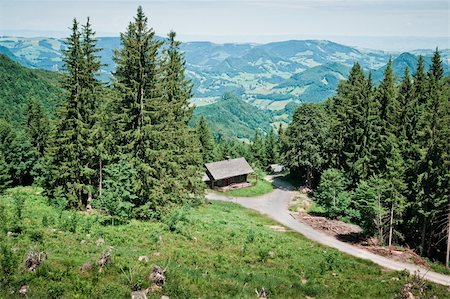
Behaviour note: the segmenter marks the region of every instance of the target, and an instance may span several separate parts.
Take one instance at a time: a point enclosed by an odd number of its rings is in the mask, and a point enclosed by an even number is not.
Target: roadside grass
[[[81,212],[61,211],[48,204],[48,199],[39,194],[42,190],[34,188],[14,188],[9,195],[0,196],[0,298],[20,298],[16,291],[23,285],[29,285],[28,298],[130,298],[130,291],[149,287],[148,276],[154,264],[167,268],[166,282],[162,290],[149,294],[148,298],[161,298],[162,294],[174,298],[256,298],[255,290],[265,288],[269,298],[303,298],[307,296],[317,298],[391,298],[404,286],[407,276],[404,272],[386,271],[370,262],[345,255],[333,249],[316,244],[293,232],[277,232],[268,227],[277,223],[261,215],[232,203],[216,202],[193,208],[184,207],[175,209],[160,221],[149,222],[133,220],[125,224],[113,226],[100,214],[87,215]],[[25,270],[23,264],[26,254],[30,248],[46,252],[47,258],[34,274]],[[113,255],[111,264],[100,273],[94,263],[107,248],[112,248]],[[434,296],[445,298],[448,294],[448,289],[426,282],[424,298]],[[15,199],[17,195],[23,196],[25,200],[20,222],[15,215]],[[89,261],[94,264],[94,269],[85,273],[80,272],[79,267]],[[149,262],[138,262],[138,256],[149,256]],[[5,233],[13,228],[18,232],[15,236],[9,236]],[[95,244],[100,237],[104,240],[104,244]]]
[[[439,262],[434,262],[429,259],[425,258],[424,259],[424,260],[429,267],[434,271],[440,273],[448,275],[450,275],[450,269],[448,268],[443,264]]]
[[[242,197],[251,197],[258,196],[266,194],[270,192],[274,189],[274,186],[269,182],[263,179],[259,179],[257,182],[255,179],[250,179],[249,182],[253,184],[252,186],[236,189],[218,193],[229,196]]]

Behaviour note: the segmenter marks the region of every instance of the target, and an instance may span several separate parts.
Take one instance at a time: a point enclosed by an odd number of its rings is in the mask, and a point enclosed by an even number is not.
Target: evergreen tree
[[[372,176],[366,181],[360,181],[355,190],[353,198],[354,204],[360,215],[359,225],[361,226],[365,235],[370,236],[376,235],[381,245],[384,244],[386,228],[385,224],[386,222],[387,212],[384,203],[385,195],[384,191],[387,184],[386,180],[378,176]]]
[[[98,173],[98,151],[96,137],[93,130],[95,123],[96,115],[99,104],[99,92],[102,86],[96,77],[100,67],[99,57],[95,55],[98,51],[89,19],[80,32],[79,24],[75,19],[73,22],[71,35],[66,41],[67,48],[64,52],[64,63],[65,68],[63,86],[67,92],[67,101],[60,111],[52,151],[52,163],[53,169],[51,177],[50,186],[54,194],[61,194],[66,197],[70,205],[76,207],[86,206],[90,210],[93,194],[97,186],[95,181]]]
[[[433,240],[438,234],[436,227],[437,217],[441,208],[448,200],[448,191],[441,188],[441,181],[446,181],[441,178],[445,176],[442,166],[446,163],[443,159],[445,149],[441,139],[445,134],[447,124],[443,123],[446,118],[448,102],[448,97],[445,93],[442,68],[442,61],[437,49],[433,58],[433,63],[427,77],[427,101],[424,105],[424,110],[419,121],[419,126],[420,130],[419,134],[422,155],[417,167],[418,173],[416,188],[419,207],[419,211],[423,217],[422,221],[421,252],[425,252],[429,256],[431,253]]]
[[[347,171],[351,171],[352,178],[357,176],[357,170],[360,166],[356,165],[361,158],[357,153],[362,150],[360,142],[364,142],[364,124],[367,120],[367,111],[368,107],[367,102],[370,98],[369,86],[366,80],[362,68],[357,62],[351,69],[348,79],[339,84],[336,95],[333,99],[330,110],[335,115],[336,121],[332,123],[333,127],[331,131],[333,135],[331,145],[331,156],[332,166],[336,168],[341,168]]]
[[[278,141],[273,130],[270,130],[265,139],[265,144],[264,146],[266,151],[265,155],[267,160],[267,164],[273,164],[278,162],[278,150],[279,152],[278,145]]]
[[[325,208],[326,212],[329,217],[336,218],[340,216],[347,216],[352,214],[350,206],[351,197],[347,190],[349,184],[348,180],[340,170],[330,168],[323,172],[317,190],[314,195],[314,198],[318,204]]]
[[[201,194],[200,166],[201,160],[198,140],[189,136],[195,133],[187,126],[193,110],[188,106],[191,93],[191,84],[184,77],[184,59],[179,49],[179,42],[175,41],[175,34],[171,33],[162,58],[158,57],[158,52],[161,48],[161,43],[155,39],[153,29],[148,28],[148,20],[140,6],[134,21],[130,23],[126,32],[120,35],[123,48],[115,51],[116,72],[114,76],[114,86],[119,95],[116,116],[119,127],[117,138],[120,151],[128,156],[135,173],[132,185],[137,196],[134,203],[137,207],[136,212],[139,217],[159,217],[163,207],[171,203],[196,200]]]
[[[12,181],[11,180],[9,167],[7,163],[6,163],[2,153],[0,150],[0,194],[11,185]]]
[[[251,144],[250,149],[252,153],[253,161],[254,163],[258,164],[259,167],[262,168],[267,165],[267,160],[265,144],[264,139],[259,136],[259,132],[257,130]]]
[[[202,156],[203,163],[214,162],[217,156],[215,150],[215,143],[212,135],[208,127],[207,122],[203,115],[202,115],[199,120],[196,126],[196,131],[199,138],[200,144],[200,152]]]
[[[328,116],[322,105],[308,103],[298,107],[294,113],[293,119],[286,132],[285,143],[282,150],[284,163],[290,168],[292,172],[304,177],[306,186],[311,188],[315,185],[317,177],[321,170],[326,158],[326,142],[329,130]]]
[[[49,142],[50,128],[50,121],[46,113],[43,108],[42,104],[38,102],[33,98],[29,103],[27,109],[26,115],[27,119],[27,130],[32,144],[36,149],[38,151],[39,157],[43,157],[47,148]]]

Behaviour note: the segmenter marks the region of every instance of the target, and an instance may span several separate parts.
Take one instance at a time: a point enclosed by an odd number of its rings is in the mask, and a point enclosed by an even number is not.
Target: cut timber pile
[[[308,225],[317,230],[321,231],[342,241],[347,242],[376,254],[390,258],[397,261],[410,263],[426,267],[428,267],[427,263],[417,254],[412,250],[408,248],[402,248],[379,246],[375,238],[365,239],[361,234],[361,229],[358,225],[350,224],[341,221],[318,216],[314,216],[303,213],[300,213],[295,215],[298,220]]]
[[[303,214],[298,216],[300,221],[306,223],[315,229],[323,231],[330,235],[336,236],[341,235],[361,234],[361,228],[356,225],[350,224],[337,220],[330,219],[323,217],[307,215]]]

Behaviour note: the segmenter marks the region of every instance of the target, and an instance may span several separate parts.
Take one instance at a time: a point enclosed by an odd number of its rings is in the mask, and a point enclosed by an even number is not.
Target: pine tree
[[[264,139],[260,137],[260,132],[256,131],[250,147],[252,153],[253,161],[254,163],[258,164],[258,166],[263,168],[263,167],[267,165],[267,160],[265,144]]]
[[[395,135],[390,135],[388,138],[389,147],[386,165],[386,172],[381,175],[386,181],[385,194],[386,197],[385,202],[386,210],[389,210],[389,225],[388,246],[391,246],[393,241],[394,233],[398,236],[400,236],[399,231],[395,228],[404,221],[402,217],[405,207],[405,200],[404,193],[406,189],[406,185],[404,181],[404,163],[397,145]]]
[[[338,87],[336,96],[334,97],[330,108],[332,112],[336,117],[336,120],[331,131],[333,135],[331,146],[331,160],[334,161],[332,166],[339,169],[343,169],[347,171],[353,169],[356,162],[359,158],[356,155],[356,147],[359,147],[360,137],[362,130],[361,122],[364,121],[364,112],[366,108],[362,105],[365,94],[364,90],[367,88],[367,85],[363,71],[360,65],[357,62],[351,69],[348,79],[340,83]],[[356,174],[352,173],[352,177]]]
[[[381,174],[386,172],[387,159],[391,146],[396,146],[397,141],[396,138],[392,138],[396,129],[394,126],[397,122],[397,117],[396,113],[398,105],[397,104],[397,88],[395,82],[396,81],[392,67],[392,61],[389,60],[381,83],[376,92],[373,110],[375,111],[376,119],[372,125],[370,159],[370,163],[373,170],[370,174]]]
[[[95,34],[91,26],[90,20],[88,17],[86,24],[82,26],[81,35],[82,66],[81,69],[81,103],[79,111],[82,122],[82,129],[81,134],[84,150],[82,158],[84,166],[82,170],[83,182],[87,193],[86,208],[89,211],[92,207],[93,193],[96,191],[98,186],[97,181],[99,176],[100,164],[99,149],[101,140],[98,139],[99,136],[98,131],[102,127],[97,124],[100,112],[99,109],[101,105],[102,95],[101,97],[102,86],[97,76],[101,68],[100,58],[97,54],[101,49],[97,47],[97,41],[94,36]]]
[[[418,164],[418,173],[416,188],[418,194],[419,212],[423,215],[421,250],[430,256],[433,240],[438,234],[435,228],[440,209],[442,212],[442,206],[446,204],[448,200],[448,190],[441,188],[441,183],[446,175],[443,171],[445,146],[440,139],[445,136],[446,124],[441,121],[446,120],[448,101],[448,95],[445,94],[442,66],[442,61],[437,48],[433,58],[433,63],[427,77],[427,101],[424,105],[424,110],[419,121],[420,132],[419,133],[422,156]]]
[[[266,153],[265,155],[267,160],[267,164],[273,164],[278,162],[278,154],[279,150],[278,145],[278,141],[273,130],[270,130],[265,139],[265,143],[264,148],[265,146]]]
[[[114,57],[117,67],[114,77],[114,86],[119,95],[115,120],[119,123],[117,138],[120,151],[127,156],[136,174],[132,179],[134,191],[137,197],[134,203],[137,207],[136,214],[140,217],[159,217],[163,207],[171,203],[177,203],[199,198],[201,189],[200,170],[201,159],[198,140],[190,136],[196,134],[187,126],[193,110],[188,106],[191,95],[191,84],[184,77],[184,59],[179,49],[179,42],[175,41],[175,33],[170,33],[167,47],[163,52],[163,58],[158,57],[158,52],[161,48],[161,43],[155,39],[153,29],[148,28],[148,20],[140,6],[134,21],[130,23],[126,32],[121,35],[122,49],[117,50]]]
[[[12,181],[10,176],[10,172],[9,167],[5,160],[3,156],[3,154],[0,150],[0,194],[11,185]]]
[[[308,103],[298,107],[294,113],[293,119],[286,132],[285,143],[282,151],[284,164],[290,168],[292,172],[297,174],[305,179],[305,183],[308,188],[312,188],[316,183],[320,172],[326,160],[326,142],[329,132],[328,116],[322,105]]]
[[[38,152],[40,158],[43,157],[48,146],[49,141],[50,129],[50,121],[41,103],[34,99],[29,102],[27,109],[26,115],[27,119],[26,128],[32,144]]]
[[[199,120],[196,126],[196,131],[199,138],[200,144],[200,150],[202,157],[203,163],[214,162],[217,158],[215,150],[215,143],[212,135],[208,127],[207,122],[204,116],[202,115]]]
[[[82,153],[84,150],[81,139],[82,124],[83,122],[80,116],[81,92],[82,54],[79,27],[79,23],[74,18],[71,30],[72,32],[66,42],[67,49],[63,52],[64,72],[62,84],[66,92],[66,101],[58,113],[58,120],[56,126],[55,135],[52,141],[51,153],[52,159],[52,169],[50,178],[46,190],[50,191],[52,198],[64,197],[70,206],[75,207],[81,207],[82,203],[82,189],[81,177]]]

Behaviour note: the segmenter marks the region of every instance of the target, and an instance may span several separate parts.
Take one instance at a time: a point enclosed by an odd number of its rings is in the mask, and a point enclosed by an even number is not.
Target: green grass
[[[266,288],[269,298],[304,298],[308,296],[315,298],[391,298],[400,290],[406,279],[406,274],[402,272],[386,272],[370,262],[347,256],[335,250],[318,245],[293,232],[276,232],[267,226],[277,224],[261,215],[231,203],[217,202],[193,208],[179,209],[159,222],[130,221],[127,225],[109,226],[102,215],[67,211],[61,212],[49,206],[45,197],[37,194],[39,190],[32,188],[15,188],[9,196],[0,196],[0,298],[19,298],[16,291],[25,284],[31,288],[27,298],[130,298],[129,291],[149,287],[148,276],[152,266],[156,264],[167,268],[167,280],[162,290],[149,296],[149,298],[160,298],[163,294],[173,298],[256,298],[255,289]],[[95,262],[108,246],[112,246],[113,262],[101,273],[95,270],[80,274],[79,267],[87,261]],[[23,267],[24,258],[30,248],[47,252],[47,261],[34,273],[28,273]],[[19,193],[26,197],[21,221],[15,220],[13,195]],[[448,294],[445,288],[427,282],[425,299],[434,295],[444,299]],[[19,226],[23,232],[15,236],[6,236],[6,231]],[[147,255],[150,259],[149,263],[138,262],[140,255]],[[105,244],[97,246],[95,242],[99,238],[104,238]]]
[[[221,192],[219,193],[221,194],[229,196],[242,197],[253,197],[263,195],[268,193],[272,191],[274,187],[271,183],[263,179],[260,179],[257,181],[250,179],[249,181],[254,184],[256,184],[248,187],[247,187]]]

